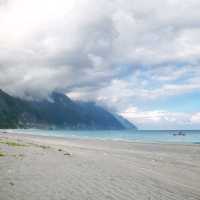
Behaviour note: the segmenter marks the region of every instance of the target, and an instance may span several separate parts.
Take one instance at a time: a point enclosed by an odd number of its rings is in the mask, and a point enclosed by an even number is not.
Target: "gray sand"
[[[192,199],[200,200],[200,145],[151,144],[127,142],[111,141],[67,139],[22,135],[16,134],[0,133],[0,153],[4,154],[0,159],[0,200],[101,200],[107,199],[128,200],[194,200]]]

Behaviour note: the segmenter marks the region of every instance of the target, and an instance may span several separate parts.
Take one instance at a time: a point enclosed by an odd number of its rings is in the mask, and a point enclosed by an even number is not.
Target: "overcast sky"
[[[110,0],[0,0],[0,88],[11,94],[27,98],[39,98],[46,97],[53,90],[64,92],[72,98],[77,99],[95,101],[111,110],[121,114],[137,125],[142,129],[168,129],[179,128],[183,129],[200,128],[200,11],[200,0],[194,0]]]

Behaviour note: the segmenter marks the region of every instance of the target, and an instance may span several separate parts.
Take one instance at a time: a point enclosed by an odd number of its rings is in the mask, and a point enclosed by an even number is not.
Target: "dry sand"
[[[22,135],[16,134],[0,133],[0,153],[5,154],[0,157],[0,200],[106,200],[104,199],[114,200],[200,200],[200,145],[166,144],[151,144],[128,142],[111,141],[89,140],[67,139]]]

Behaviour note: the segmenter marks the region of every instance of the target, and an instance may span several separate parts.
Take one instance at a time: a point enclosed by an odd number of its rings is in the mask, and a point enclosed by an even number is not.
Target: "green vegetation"
[[[6,155],[2,152],[0,152],[0,157],[4,157]]]
[[[45,100],[41,101],[29,101],[18,98],[11,96],[4,92],[0,88],[0,129],[23,128],[47,128],[52,129],[57,128],[61,129],[65,128],[72,129],[91,129],[116,130],[125,128],[124,124],[124,120],[119,120],[113,115],[104,109],[94,103],[88,102],[87,103],[71,101],[66,95],[55,92],[52,93],[51,96],[52,101]],[[134,128],[134,126],[129,123],[130,128]]]
[[[25,147],[26,145],[18,143],[11,141],[0,141],[1,144],[5,144],[9,146],[16,147]]]

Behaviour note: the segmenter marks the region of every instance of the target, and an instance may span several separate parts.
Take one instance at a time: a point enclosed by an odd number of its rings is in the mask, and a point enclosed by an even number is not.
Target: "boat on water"
[[[177,132],[179,133],[173,133],[173,136],[185,136],[186,134],[181,131]]]

